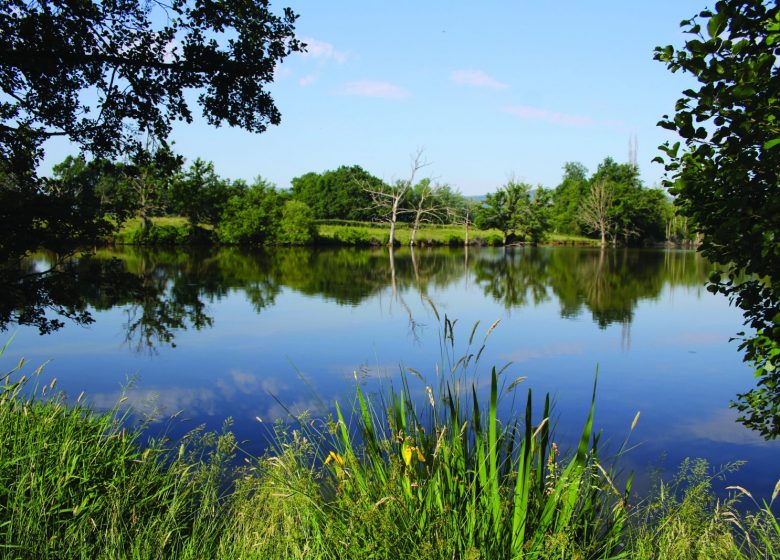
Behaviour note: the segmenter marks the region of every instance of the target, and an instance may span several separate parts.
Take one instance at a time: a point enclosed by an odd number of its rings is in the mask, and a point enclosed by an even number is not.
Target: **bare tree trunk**
[[[395,244],[395,232],[396,224],[395,215],[393,215],[393,216],[390,223],[390,233],[389,235],[388,246],[392,248]]]
[[[413,225],[413,227],[410,239],[410,246],[415,246],[416,235],[419,228],[420,222],[420,212],[418,211],[415,215],[415,219]]]

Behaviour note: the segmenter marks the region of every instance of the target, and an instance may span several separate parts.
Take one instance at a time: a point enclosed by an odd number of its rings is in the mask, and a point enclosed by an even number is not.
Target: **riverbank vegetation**
[[[606,159],[591,177],[580,163],[567,163],[561,183],[554,190],[511,180],[481,198],[466,197],[446,184],[436,184],[428,178],[417,179],[421,163],[408,179],[388,184],[356,165],[320,173],[310,172],[293,179],[289,189],[280,189],[259,177],[252,183],[218,177],[212,163],[197,159],[186,168],[182,159],[163,148],[151,156],[128,162],[89,161],[71,156],[54,168],[54,180],[67,190],[91,180],[102,212],[117,229],[105,241],[139,245],[187,245],[213,243],[253,246],[277,244],[284,245],[336,244],[351,245],[442,245],[530,243],[572,241],[591,243],[633,245],[691,240],[686,223],[677,216],[669,199],[660,189],[646,189],[641,183],[637,166]]]
[[[409,368],[398,384],[375,393],[365,393],[358,382],[347,400],[269,425],[258,418],[258,435],[269,443],[262,457],[247,456],[230,432],[228,422],[221,433],[191,432],[179,440],[150,439],[120,406],[104,413],[93,410],[84,396],[67,399],[56,391],[56,380],[44,382],[39,370],[25,377],[23,362],[6,375],[0,390],[0,553],[9,558],[404,558],[408,557],[447,558],[777,558],[780,552],[780,530],[769,500],[738,509],[738,500],[749,497],[746,489],[732,488],[728,500],[716,499],[712,484],[725,485],[700,461],[685,462],[673,483],[663,483],[643,499],[631,494],[631,477],[618,472],[622,446],[613,459],[605,456],[596,427],[596,390],[578,440],[570,450],[557,444],[548,397],[539,404],[519,379],[507,379],[504,370],[481,371],[478,358],[493,328],[472,327],[464,356],[455,351],[455,324],[443,319],[442,363],[430,377]],[[490,389],[477,382],[487,375]]]

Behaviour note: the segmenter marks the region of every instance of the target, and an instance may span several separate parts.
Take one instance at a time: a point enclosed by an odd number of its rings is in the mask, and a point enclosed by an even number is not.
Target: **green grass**
[[[79,401],[66,407],[61,396],[54,395],[55,381],[31,390],[30,383],[38,383],[40,370],[29,377],[19,375],[22,362],[6,376],[0,391],[0,558],[206,558],[202,554],[215,549],[225,528],[229,504],[220,493],[227,469],[225,460],[233,442],[230,434],[219,438],[198,436],[194,433],[172,446],[154,441],[141,445],[141,432],[126,425],[127,416],[116,410],[98,414]]]
[[[187,245],[191,243],[189,222],[183,217],[156,217],[152,219],[154,235],[142,238],[142,222],[140,218],[131,218],[122,225],[113,238],[115,244]],[[389,224],[339,220],[323,220],[318,223],[318,243],[325,244],[356,246],[372,246],[387,245],[389,237]],[[425,224],[417,233],[416,240],[417,245],[438,246],[463,246],[466,232],[462,226]],[[472,244],[497,246],[502,244],[502,233],[497,229],[481,230],[471,226],[469,233],[469,239]],[[544,240],[543,244],[598,245],[598,241],[585,237],[551,233]],[[399,223],[396,230],[396,240],[401,245],[409,245],[412,229],[407,223]],[[213,226],[201,224],[201,229],[208,232],[213,231]]]
[[[353,245],[387,245],[389,237],[389,225],[368,222],[324,221],[318,224],[319,237],[326,243]],[[420,245],[447,245],[462,246],[465,239],[465,231],[463,226],[425,224],[417,233],[416,243]],[[497,229],[481,230],[471,226],[469,233],[470,243],[489,245],[500,245],[502,241],[502,233]],[[598,241],[585,237],[550,233],[543,243],[556,244],[598,245]],[[412,229],[409,224],[399,223],[396,230],[396,240],[401,245],[409,245]]]
[[[622,489],[599,451],[599,437],[594,431],[596,386],[576,449],[561,453],[555,444],[548,396],[539,407],[529,390],[517,399],[522,405],[515,410],[512,404],[524,385],[494,367],[483,371],[479,359],[495,324],[485,328],[477,325],[455,337],[456,324],[445,317],[441,323],[441,361],[427,376],[408,368],[397,382],[368,395],[357,379],[350,399],[336,404],[333,415],[302,416],[267,427],[272,445],[262,458],[242,456],[233,435],[192,432],[179,441],[145,441],[119,409],[96,413],[80,398],[66,404],[53,382],[41,385],[40,369],[24,377],[21,362],[0,383],[0,558],[201,558],[205,559],[328,558],[538,559],[635,558],[778,558],[780,531],[770,502],[754,503],[753,514],[740,515],[734,505],[747,491],[739,488],[726,503],[715,500],[706,463],[684,462],[674,483],[661,484],[651,498],[632,504],[629,481]],[[468,340],[462,349],[455,338]],[[240,468],[232,458],[243,458]]]

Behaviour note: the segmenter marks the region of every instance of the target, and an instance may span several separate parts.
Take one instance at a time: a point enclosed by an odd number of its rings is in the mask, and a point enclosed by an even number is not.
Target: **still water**
[[[515,391],[521,402],[528,387],[539,397],[549,391],[555,402],[557,440],[564,446],[574,443],[586,416],[598,368],[596,426],[615,447],[624,439],[637,412],[642,412],[630,442],[636,446],[620,460],[624,470],[672,472],[685,457],[706,457],[715,467],[733,461],[748,461],[739,471],[716,485],[741,484],[760,496],[769,496],[780,474],[780,442],[766,442],[737,423],[728,402],[751,387],[753,377],[730,337],[741,329],[741,314],[722,297],[709,294],[703,286],[711,266],[694,252],[667,250],[557,248],[458,249],[332,250],[291,249],[252,253],[232,249],[192,253],[133,250],[100,253],[101,258],[117,257],[145,290],[134,295],[91,295],[90,306],[95,322],[87,326],[69,325],[45,337],[32,328],[19,328],[3,362],[7,367],[23,356],[32,364],[46,363],[45,373],[73,398],[84,390],[93,406],[110,409],[124,394],[139,413],[161,418],[183,411],[169,429],[175,435],[200,424],[216,429],[230,416],[236,434],[250,451],[259,451],[265,431],[255,418],[268,422],[307,410],[315,413],[334,400],[348,400],[356,378],[371,391],[379,383],[397,382],[403,368],[413,368],[432,380],[442,359],[442,320],[456,320],[454,354],[465,353],[469,336],[477,320],[476,351],[490,325],[500,319],[481,356],[477,382],[489,380],[490,366],[511,363],[503,375],[507,383],[520,376],[528,377]],[[502,410],[506,416],[512,399],[506,398]]]

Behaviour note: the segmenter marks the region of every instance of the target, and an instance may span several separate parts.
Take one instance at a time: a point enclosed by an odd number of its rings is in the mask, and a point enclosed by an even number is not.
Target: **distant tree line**
[[[166,147],[141,152],[121,162],[70,156],[54,167],[49,189],[91,193],[89,212],[108,218],[117,226],[134,217],[141,223],[131,242],[143,244],[164,240],[164,226],[155,226],[153,218],[178,215],[187,219],[190,228],[183,242],[215,241],[226,244],[249,245],[280,244],[302,245],[316,242],[317,223],[328,221],[358,221],[390,224],[389,243],[395,243],[394,231],[397,223],[412,229],[411,244],[416,244],[416,232],[425,224],[459,225],[465,229],[464,241],[468,244],[471,225],[482,230],[496,229],[502,232],[502,243],[540,243],[549,233],[595,237],[605,244],[637,245],[651,242],[680,241],[689,238],[687,221],[679,218],[664,190],[643,187],[637,167],[606,158],[591,176],[580,163],[566,163],[561,184],[550,190],[511,179],[481,200],[467,197],[448,185],[417,177],[424,164],[417,158],[407,179],[387,183],[356,164],[322,172],[310,172],[292,179],[290,189],[281,189],[259,177],[251,183],[219,177],[212,163],[198,158],[188,164]]]

